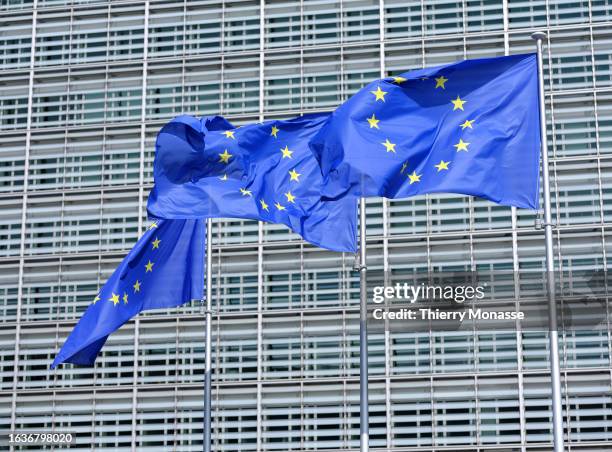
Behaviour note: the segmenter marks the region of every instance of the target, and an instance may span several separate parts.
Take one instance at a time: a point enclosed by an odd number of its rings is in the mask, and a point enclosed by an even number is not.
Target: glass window
[[[27,123],[28,105],[28,73],[17,73],[2,76],[0,83],[0,130],[25,128]]]
[[[8,20],[4,19],[0,21],[0,70],[14,69],[28,67],[30,63],[31,55],[32,16],[29,14],[19,17],[12,17]],[[3,6],[0,6],[1,11]]]

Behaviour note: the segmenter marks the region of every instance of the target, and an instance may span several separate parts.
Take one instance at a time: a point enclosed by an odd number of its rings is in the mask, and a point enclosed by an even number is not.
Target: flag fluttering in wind
[[[52,367],[65,362],[91,365],[109,335],[142,310],[174,307],[203,296],[205,249],[205,218],[225,217],[251,219],[284,224],[315,245],[337,251],[356,251],[357,197],[380,196],[399,199],[425,193],[446,192],[479,196],[500,204],[538,209],[540,141],[537,66],[535,54],[465,61],[411,72],[370,83],[332,113],[312,114],[284,121],[276,120],[236,128],[222,117],[196,118],[182,115],[165,125],[157,136],[154,170],[155,185],[148,199],[149,215],[162,220],[145,233],[97,295],[59,352]]]
[[[486,198],[499,204],[538,209],[540,144],[537,63],[535,53],[486,59],[467,60],[443,66],[417,70],[370,83],[339,107],[311,141],[311,146],[319,161],[326,180],[322,187],[322,195],[334,198],[351,194],[366,197],[404,198],[420,194],[439,192],[466,194]]]
[[[198,119],[190,116],[180,116],[163,127],[157,137],[154,170],[155,185],[149,197],[148,210],[151,216],[161,218],[211,218],[222,217],[251,219],[284,224],[313,244],[336,251],[356,251],[357,199],[351,195],[335,199],[321,197],[323,179],[319,165],[309,147],[309,141],[329,118],[329,114],[313,114],[285,121],[273,121],[236,128],[220,117]]]
[[[75,327],[54,360],[52,369],[65,362],[83,365],[92,365],[109,335],[141,311],[179,306],[193,299],[202,299],[204,286],[205,236],[205,222],[198,220],[163,220],[152,225],[138,241],[96,296]]]

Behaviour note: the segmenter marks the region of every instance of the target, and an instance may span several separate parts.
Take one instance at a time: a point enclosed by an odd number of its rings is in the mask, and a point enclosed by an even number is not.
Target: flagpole
[[[369,448],[369,416],[368,385],[368,346],[367,323],[367,284],[366,277],[367,273],[366,258],[366,225],[365,198],[360,198],[359,210],[360,218],[359,270],[360,274],[360,452],[368,452]]]
[[[555,287],[552,222],[547,138],[546,125],[544,89],[543,68],[542,43],[546,36],[545,32],[535,32],[531,36],[536,42],[537,48],[539,91],[540,121],[543,188],[544,220],[546,257],[547,289],[547,294],[549,314],[549,353],[551,380],[553,427],[553,442],[554,452],[564,452],[562,406],[560,372],[557,323],[557,310],[555,296]]]
[[[211,398],[212,394],[211,389],[211,366],[212,340],[211,341],[212,330],[211,326],[212,316],[212,220],[207,218],[206,223],[206,286],[205,301],[206,305],[205,310],[205,363],[204,386],[204,443],[203,452],[211,452]]]

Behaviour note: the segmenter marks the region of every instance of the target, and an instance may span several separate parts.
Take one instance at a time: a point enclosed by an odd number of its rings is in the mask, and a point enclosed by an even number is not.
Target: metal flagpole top
[[[543,40],[547,38],[547,36],[545,32],[541,31],[537,31],[531,34],[531,38],[537,41],[538,40]]]

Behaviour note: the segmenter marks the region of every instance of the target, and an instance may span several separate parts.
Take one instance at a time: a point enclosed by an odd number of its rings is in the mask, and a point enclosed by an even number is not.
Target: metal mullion
[[[504,47],[504,54],[509,56],[509,48],[510,50],[509,41],[509,13],[508,0],[502,0],[503,27]]]
[[[225,47],[225,20],[226,4],[226,0],[223,0],[220,6],[221,10],[221,16],[220,39],[220,70],[219,77],[220,75],[219,98],[219,113],[222,114],[224,113],[224,84],[225,56],[226,56],[224,51]]]
[[[187,8],[188,0],[182,0],[182,28],[183,32],[182,41],[182,47],[183,47],[181,55],[180,55],[183,61],[188,54],[188,47],[189,45],[187,27]],[[177,58],[169,56],[168,58],[171,60]]]
[[[553,191],[555,195],[555,211],[554,222],[556,226],[553,230],[553,234],[556,236],[557,252],[554,252],[554,241],[553,244],[553,257],[556,253],[558,264],[559,283],[563,285],[563,258],[561,250],[561,231],[559,227],[560,221],[560,202],[559,179],[557,173],[557,168],[556,151],[557,147],[555,129],[555,115],[553,97],[553,75],[550,35],[547,38],[547,55],[549,63],[549,71],[548,76],[550,89],[548,95],[550,102],[551,132],[553,159],[550,163],[551,169],[548,170],[552,173]],[[561,380],[562,387],[561,391],[565,390],[565,403],[568,407],[569,401],[567,390],[567,379],[565,370],[567,367],[567,337],[563,331],[560,337],[561,347],[559,351],[561,356],[559,359],[560,363],[559,376]],[[569,432],[570,424],[570,420],[567,416],[567,427]],[[549,21],[548,6],[547,1],[547,22]]]
[[[178,388],[179,382],[177,378],[179,374],[179,361],[178,357],[175,357],[175,373],[174,396],[174,420],[173,418],[174,431],[173,436],[175,449],[178,445],[180,440],[177,434],[178,428],[178,420],[179,416],[178,405]],[[178,351],[180,346],[179,340],[180,330],[181,321],[179,316],[176,316],[175,319],[176,330],[175,345],[175,350]]]
[[[15,432],[16,422],[17,389],[18,387],[20,343],[22,302],[23,294],[23,284],[25,257],[27,214],[29,163],[30,157],[33,96],[35,62],[36,46],[37,16],[37,9],[38,0],[33,0],[32,27],[30,60],[28,90],[28,101],[26,127],[26,133],[24,163],[24,180],[22,206],[18,280],[16,314],[14,367],[11,403],[11,413],[10,430]],[[15,446],[11,446],[11,450],[15,450]]]
[[[385,362],[385,402],[386,424],[386,447],[391,449],[393,436],[392,421],[390,376],[392,367],[391,342],[391,335],[388,320],[385,320],[384,342]],[[382,207],[383,237],[383,268],[385,285],[389,284],[389,201],[384,198],[381,199]],[[379,48],[379,75],[381,79],[385,77],[386,72],[385,47],[385,5],[384,0],[379,0],[379,37],[380,41]]]
[[[143,63],[142,66],[141,97],[140,144],[139,177],[138,206],[138,235],[141,236],[143,232],[143,227],[144,187],[144,168],[145,152],[146,130],[146,110],[147,88],[148,56],[148,35],[149,13],[149,0],[144,1]],[[137,447],[137,418],[138,396],[139,351],[140,319],[137,315],[134,321],[134,354],[133,377],[132,408],[132,419],[131,450],[135,452]],[[110,28],[110,3],[109,6],[109,20],[108,25]]]
[[[473,197],[469,196],[467,198],[468,226],[467,231],[464,231],[467,233],[469,246],[469,253],[470,271],[473,272],[475,271],[476,267],[474,255],[474,241],[473,237],[474,227],[474,204]],[[465,205],[465,201],[463,204]]]
[[[467,11],[466,0],[462,0],[461,4],[462,12],[462,31],[463,51],[463,58],[467,60]]]
[[[139,234],[142,234],[143,226],[142,216],[144,204],[144,192],[143,188],[144,184],[144,168],[145,152],[146,130],[147,85],[148,67],[148,34],[149,12],[149,0],[146,0],[144,13],[143,58],[141,89],[141,108],[140,131],[140,151],[139,174],[139,195],[138,226]]]
[[[185,73],[185,69],[187,53],[187,18],[187,0],[183,0],[183,50],[182,55],[179,61],[181,66],[181,97],[180,95],[181,103],[181,111],[185,111]],[[176,66],[176,59],[174,59]]]
[[[345,74],[344,57],[344,19],[343,15],[344,13],[343,0],[340,0],[339,5],[340,32],[339,42],[340,60],[340,78],[339,82],[340,88],[340,99],[343,103],[345,99],[345,87],[344,78]]]
[[[299,86],[300,97],[299,111],[301,115],[304,109],[304,95],[303,97],[304,89],[304,50],[305,46],[304,41],[304,33],[300,33],[299,58]],[[300,16],[300,30],[304,30],[304,0],[300,0],[299,6]],[[288,85],[291,87],[291,84]]]
[[[174,451],[180,443],[180,440],[177,434],[178,430],[179,409],[178,408],[178,392],[179,386],[178,384],[174,386],[173,394],[174,400],[173,399],[174,409]]]
[[[520,322],[517,319],[515,336],[516,342],[517,373],[519,411],[520,439],[521,452],[525,452],[526,434],[525,402],[524,395],[524,378],[523,369],[522,334]],[[518,224],[517,207],[511,206],[511,224],[513,277],[515,297],[515,309],[518,311],[520,307],[520,284],[518,278],[519,267],[518,244]],[[509,37],[509,9],[508,0],[502,0],[503,16],[504,40],[504,55],[508,56],[510,52]]]
[[[430,404],[431,410],[432,442],[432,447],[436,446],[436,422],[434,398],[434,394],[433,379],[435,372],[434,347],[435,346],[433,334],[431,327],[428,330],[427,336],[429,344],[428,348],[429,352],[430,375],[429,379],[430,385]],[[428,280],[431,280],[431,245],[429,236],[427,236],[425,245],[426,249],[427,268]],[[428,230],[430,230],[430,223],[428,219]],[[418,353],[414,358],[418,361]],[[418,335],[414,340],[418,342]],[[427,200],[430,195],[426,195]],[[429,212],[427,216],[429,220]]]
[[[473,378],[474,388],[474,393],[475,415],[475,420],[476,426],[475,424],[476,436],[476,445],[480,445],[481,441],[481,436],[480,421],[481,423],[480,414],[480,409],[479,388],[479,378],[477,370],[475,365],[475,374]]]
[[[525,452],[526,436],[525,402],[524,385],[523,352],[523,341],[521,325],[518,319],[515,324],[517,328],[515,334],[516,342],[516,346],[518,389],[519,415],[521,452]],[[513,224],[512,241],[512,252],[513,274],[515,298],[515,309],[518,311],[520,307],[520,285],[518,273],[519,269],[518,242],[516,226],[517,221],[516,208],[513,207],[513,213],[512,220]]]
[[[300,345],[299,347],[300,359],[300,419],[302,427],[300,441],[300,448],[304,449],[304,438],[303,423],[304,410],[303,408],[304,404],[303,383],[306,378],[304,372],[305,361],[304,357],[306,351],[304,345],[305,339],[304,316],[304,311],[300,310]],[[303,251],[303,247],[302,245],[300,256],[300,266],[302,273],[300,284],[301,295],[300,298],[302,304],[305,298],[304,291],[304,282]]]
[[[349,448],[351,433],[350,435],[351,427],[351,407],[348,401],[348,382],[345,377],[342,381],[342,416],[340,419],[344,420],[344,424],[343,429],[344,434],[341,441],[342,441],[344,447]]]
[[[262,436],[262,426],[263,422],[262,415],[263,389],[262,385],[263,375],[262,361],[263,353],[263,336],[262,325],[263,319],[264,275],[263,261],[264,245],[264,223],[258,220],[257,267],[257,279],[258,283],[257,294],[257,362],[256,427],[256,446],[258,451],[263,441]],[[259,106],[259,121],[263,122],[264,118],[265,100],[265,7],[265,0],[260,0],[259,7],[259,99],[258,108]]]
[[[300,378],[299,385],[300,413],[300,448],[303,449],[304,447],[304,439],[305,435],[304,424],[305,426],[304,417],[305,413],[304,412],[304,380]]]
[[[421,18],[421,36],[420,40],[422,52],[421,57],[421,63],[422,67],[425,67],[426,60],[425,59],[425,32],[426,26],[425,19],[426,21],[425,14],[425,0],[420,0]]]
[[[341,333],[343,348],[343,374],[342,381],[345,383],[350,376],[350,365],[351,353],[350,334],[347,328],[347,312],[344,306],[341,312]],[[345,438],[349,437],[349,429],[350,419],[346,402],[343,397],[343,411],[342,415],[344,420],[344,425],[343,429]]]
[[[431,437],[432,441],[431,445],[433,450],[437,446],[436,435],[436,406],[435,402],[434,379],[435,375],[432,369],[432,373],[429,375],[428,382],[429,380],[430,398],[431,422]],[[431,355],[431,328],[430,330],[430,357]]]

